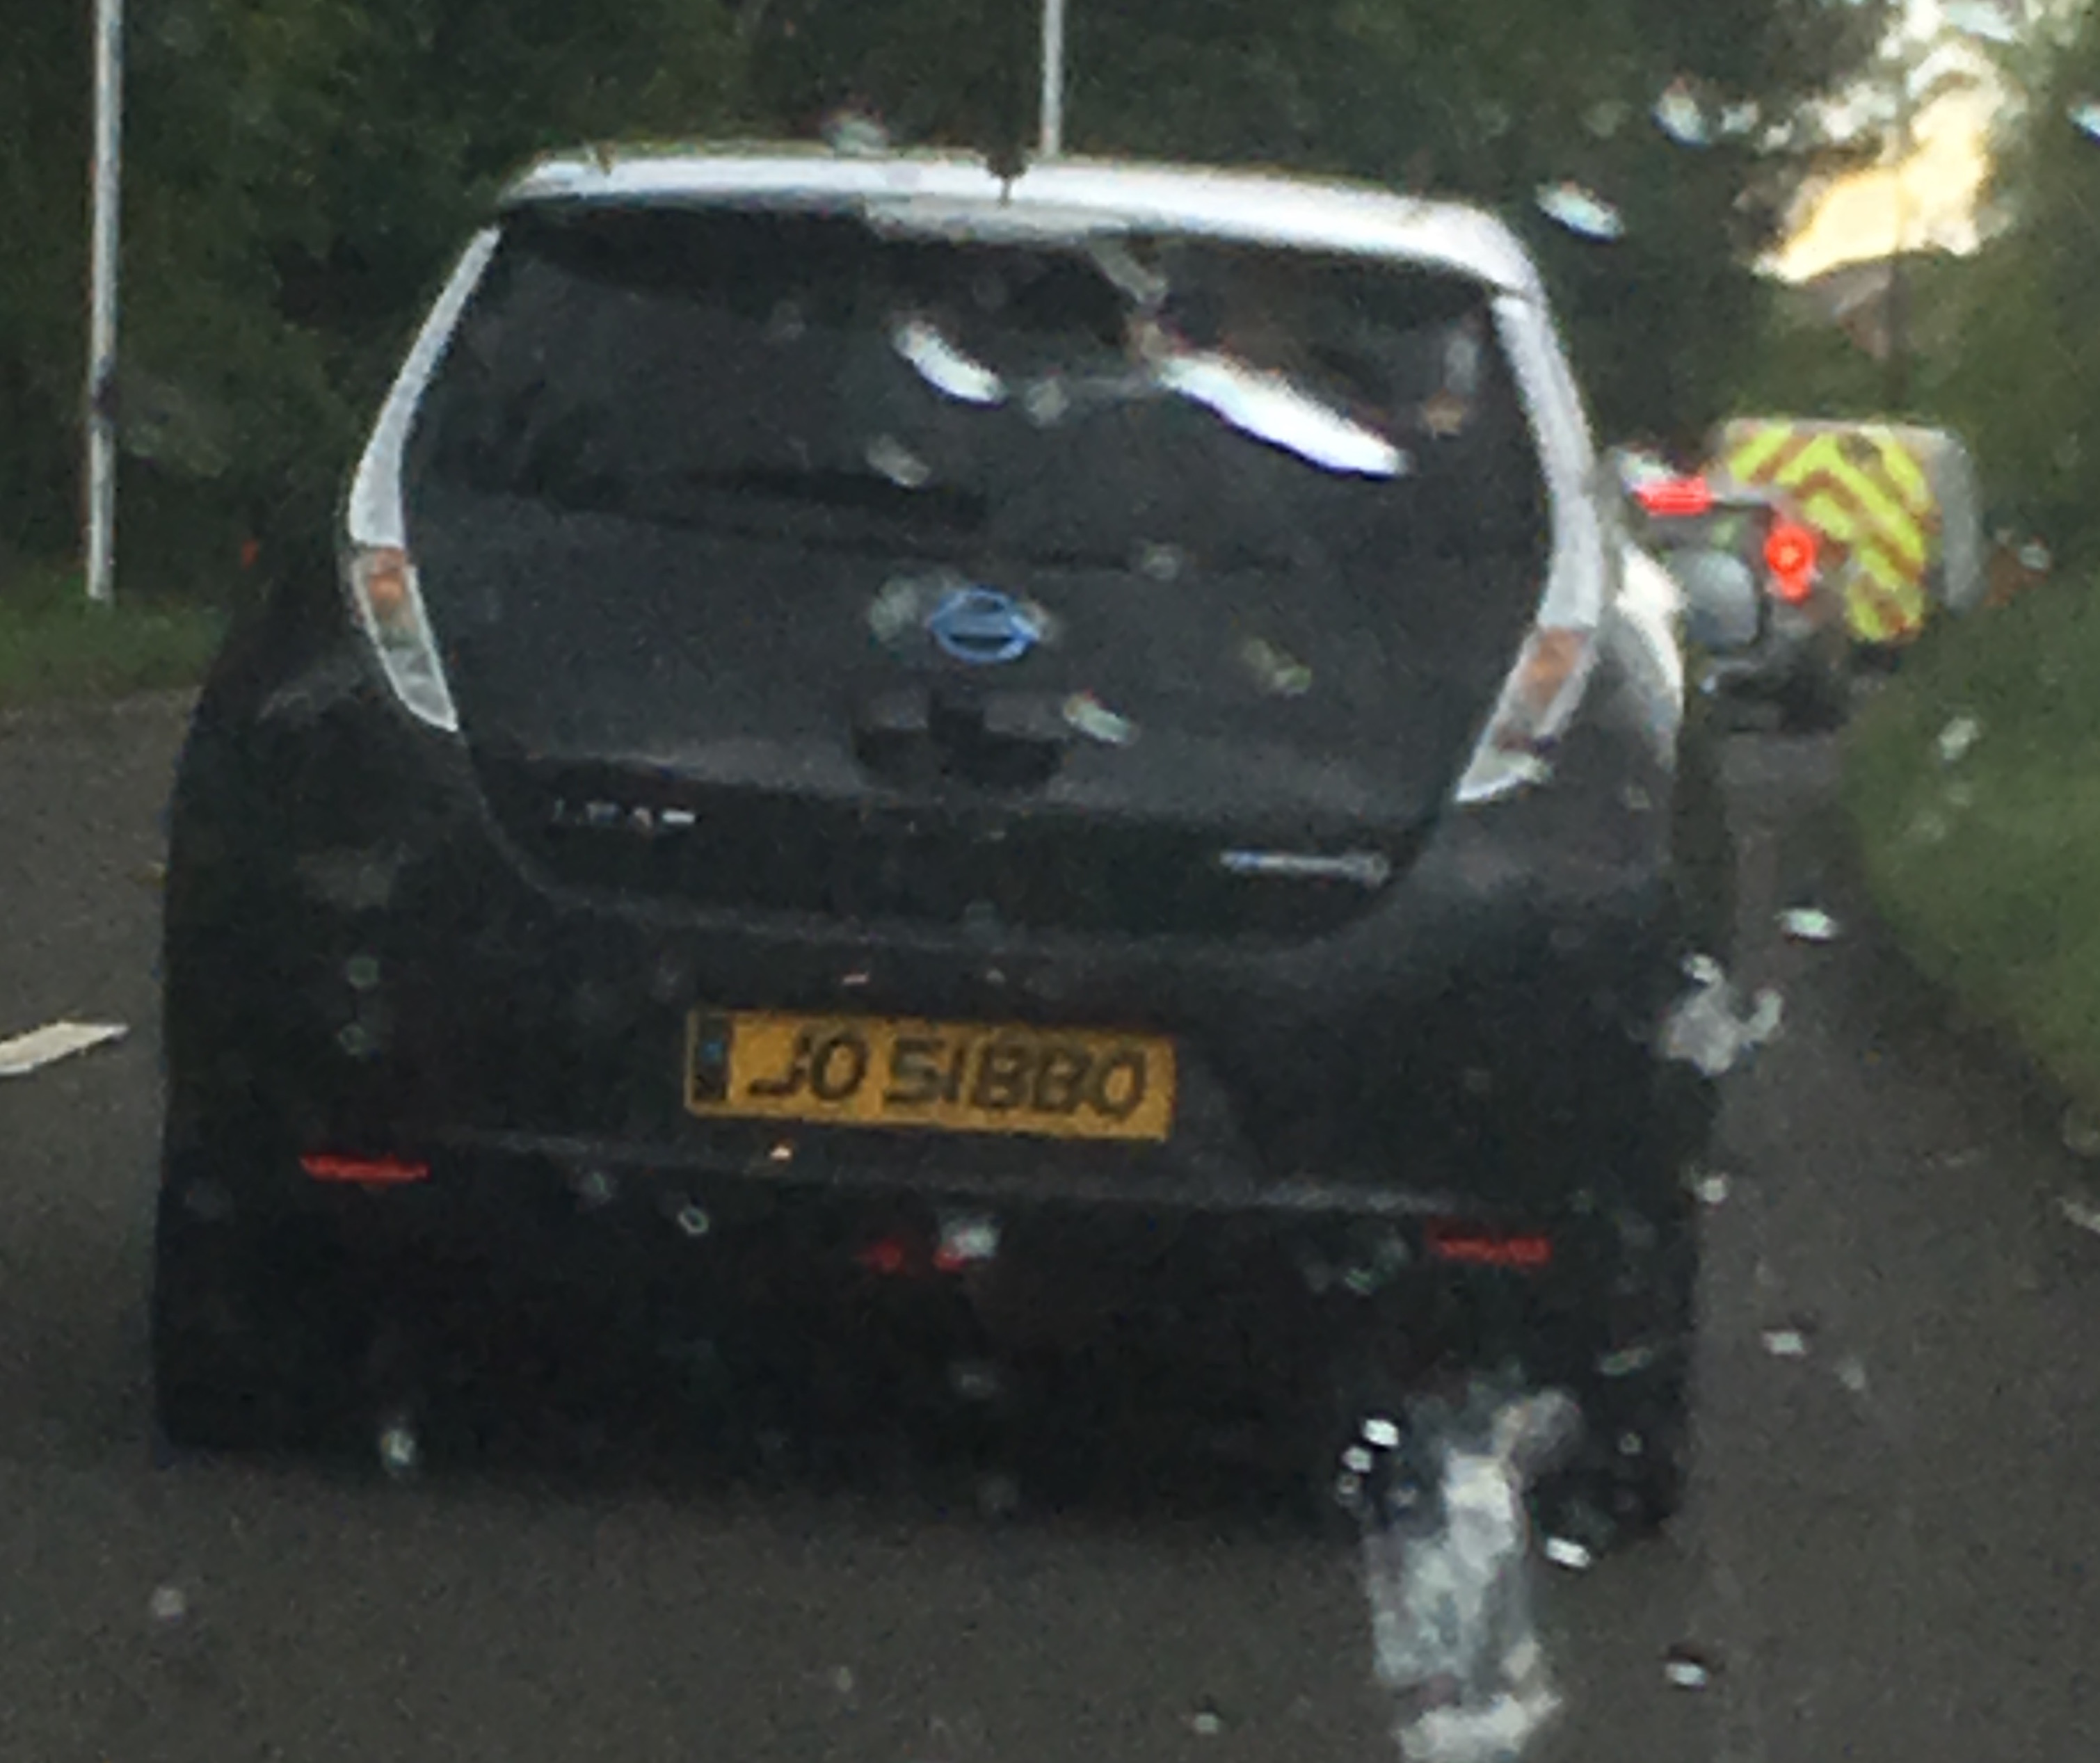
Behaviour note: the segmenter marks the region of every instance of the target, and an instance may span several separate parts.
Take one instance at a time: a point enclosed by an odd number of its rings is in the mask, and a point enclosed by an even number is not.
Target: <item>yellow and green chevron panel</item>
[[[1771,419],[1727,424],[1717,462],[1729,478],[1747,487],[1770,488],[1783,492],[1801,518],[1847,554],[1852,562],[1846,591],[1847,617],[1855,638],[1877,645],[1908,641],[1923,627],[1928,607],[1927,577],[1936,559],[1940,513],[1924,466],[1902,437],[1882,425],[1814,424]]]

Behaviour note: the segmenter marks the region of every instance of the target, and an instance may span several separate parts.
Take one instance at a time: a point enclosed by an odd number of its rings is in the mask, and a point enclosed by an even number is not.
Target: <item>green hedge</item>
[[[223,639],[227,616],[217,608],[170,600],[121,599],[112,606],[96,606],[86,601],[78,572],[52,571],[19,576],[0,597],[0,707],[103,698],[194,685],[200,681]]]
[[[2072,1092],[2100,1103],[2100,583],[2065,576],[2034,590],[2010,606],[1944,625],[1852,727],[1847,743],[1845,795],[1872,890],[1889,924],[1914,961],[1985,1018],[2003,1027]],[[1966,721],[1974,730],[1965,751],[1952,757]]]

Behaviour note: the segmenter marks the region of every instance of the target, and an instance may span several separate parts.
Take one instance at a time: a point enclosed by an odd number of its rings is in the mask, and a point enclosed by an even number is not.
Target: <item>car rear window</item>
[[[1274,564],[1304,556],[1307,539],[1397,563],[1409,552],[1543,555],[1548,534],[1542,476],[1521,403],[1498,346],[1486,289],[1463,277],[1401,265],[1156,234],[1026,245],[898,231],[856,214],[743,210],[540,210],[516,216],[424,402],[408,461],[412,497],[419,485],[666,523],[803,536],[811,544],[1095,564],[1184,547],[1222,564]]]

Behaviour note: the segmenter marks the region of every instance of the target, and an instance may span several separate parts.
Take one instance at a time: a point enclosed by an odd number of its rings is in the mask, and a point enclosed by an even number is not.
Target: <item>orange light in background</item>
[[[1780,598],[1795,605],[1807,599],[1811,591],[1818,548],[1815,534],[1805,527],[1785,521],[1776,524],[1766,540],[1765,562],[1773,578],[1773,592]]]

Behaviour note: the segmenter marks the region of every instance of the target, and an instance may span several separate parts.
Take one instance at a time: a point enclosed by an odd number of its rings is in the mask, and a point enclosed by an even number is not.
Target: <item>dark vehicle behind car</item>
[[[1643,482],[1634,489],[1635,539],[1676,576],[1686,597],[1686,637],[1700,655],[1701,688],[1726,699],[1776,705],[1785,728],[1803,734],[1842,725],[1850,711],[1852,646],[1846,624],[1841,570],[1833,548],[1795,515],[1782,496],[1747,488],[1718,491],[1703,478],[1670,478]]]

